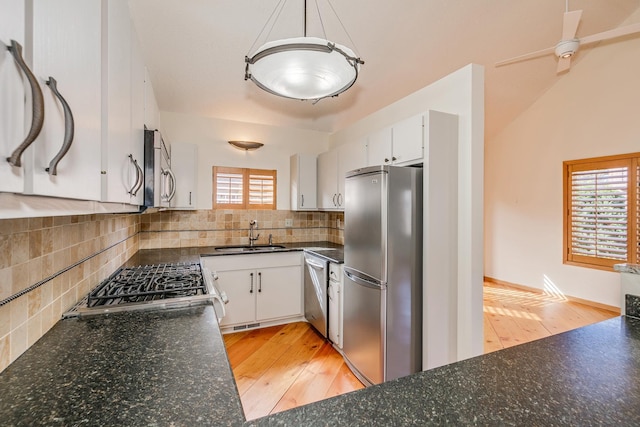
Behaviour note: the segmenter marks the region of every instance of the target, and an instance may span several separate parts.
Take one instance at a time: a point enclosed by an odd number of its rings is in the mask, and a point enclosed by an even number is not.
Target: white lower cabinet
[[[275,253],[240,255],[227,255],[204,257],[202,264],[218,276],[217,284],[221,291],[226,293],[229,301],[225,308],[227,313],[219,326],[232,330],[278,323],[283,320],[301,317],[303,312],[302,301],[302,252],[287,252],[285,253]]]
[[[338,349],[342,350],[343,344],[343,264],[330,263],[329,266],[328,304],[329,304],[328,311],[329,316],[328,337]]]

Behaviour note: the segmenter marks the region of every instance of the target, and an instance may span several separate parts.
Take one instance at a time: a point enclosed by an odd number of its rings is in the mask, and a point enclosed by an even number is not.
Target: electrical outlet
[[[285,219],[285,227],[293,227],[293,219]]]

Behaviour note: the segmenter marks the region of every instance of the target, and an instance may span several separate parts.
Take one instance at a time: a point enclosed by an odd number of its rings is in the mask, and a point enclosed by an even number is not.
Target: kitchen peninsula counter
[[[172,310],[122,312],[80,319],[61,320],[52,329],[0,374],[0,426],[116,426],[241,426],[244,418],[236,387],[212,305]]]
[[[213,309],[210,305],[161,311],[127,312],[60,321],[0,375],[0,425],[14,426],[53,425],[266,426],[550,425],[640,425],[640,319],[622,316],[546,338],[477,357],[259,419],[246,421]],[[207,250],[190,249],[140,251],[134,263],[197,261]]]

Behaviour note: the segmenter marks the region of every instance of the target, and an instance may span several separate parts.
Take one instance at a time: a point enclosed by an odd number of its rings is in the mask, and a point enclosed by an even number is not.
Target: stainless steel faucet
[[[258,233],[254,238],[253,231],[254,233],[254,228],[257,228],[257,219],[256,221],[255,219],[250,221],[249,226],[250,226],[249,233],[249,246],[253,246],[255,241],[259,239],[260,234]]]

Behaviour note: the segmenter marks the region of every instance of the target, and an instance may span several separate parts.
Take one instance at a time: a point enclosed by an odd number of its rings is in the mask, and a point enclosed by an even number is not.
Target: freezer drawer
[[[370,384],[376,384],[384,382],[384,363],[385,335],[386,287],[367,282],[347,273],[344,276],[344,300],[343,315],[344,343],[343,352],[352,371],[364,382]]]

